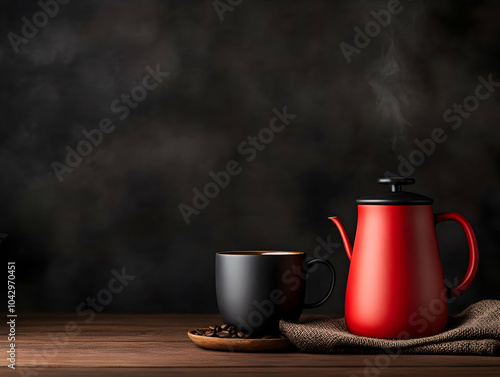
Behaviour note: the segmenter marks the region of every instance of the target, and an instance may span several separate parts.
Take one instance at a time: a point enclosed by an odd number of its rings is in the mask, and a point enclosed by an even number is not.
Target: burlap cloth
[[[300,351],[311,353],[378,353],[415,354],[442,354],[465,355],[500,355],[500,300],[484,300],[470,306],[461,313],[449,317],[446,329],[441,333],[428,337],[404,340],[371,338],[354,335],[347,329],[344,318],[319,317],[298,323],[280,321],[280,328],[283,334],[287,336]]]

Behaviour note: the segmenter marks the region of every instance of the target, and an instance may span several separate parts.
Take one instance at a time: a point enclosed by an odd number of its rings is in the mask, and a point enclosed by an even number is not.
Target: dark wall
[[[388,171],[417,178],[413,191],[435,198],[434,212],[455,211],[465,215],[475,228],[480,250],[480,265],[473,286],[451,306],[454,311],[482,298],[500,298],[500,110],[500,91],[493,86],[488,99],[478,101],[477,109],[460,118],[442,119],[446,111],[475,93],[479,76],[499,82],[500,5],[494,1],[400,2],[401,11],[348,62],[341,49],[341,41],[355,46],[355,27],[365,28],[375,12],[387,9],[387,2],[287,1],[243,2],[218,16],[212,1],[72,1],[61,7],[33,37],[22,41],[16,54],[9,32],[22,36],[23,16],[30,20],[41,8],[34,0],[1,2],[1,44],[0,231],[7,234],[0,246],[17,265],[17,309],[27,311],[74,311],[80,303],[106,287],[115,268],[136,276],[120,294],[116,294],[104,311],[153,312],[217,312],[214,281],[214,254],[221,250],[304,250],[311,256],[319,237],[340,243],[340,236],[326,217],[338,214],[352,238],[356,227],[356,197],[385,190],[375,182]],[[468,260],[465,236],[457,224],[442,224],[438,231],[445,276],[451,281],[464,275]],[[237,160],[242,173],[232,177],[230,183],[186,224],[178,205],[192,205],[195,188],[202,190],[212,179],[208,173],[222,171],[230,160]],[[276,110],[285,108],[296,117],[252,158],[248,145],[239,145],[268,125]],[[342,245],[329,257],[339,273],[335,294],[319,312],[341,312],[349,264]],[[80,161],[74,155],[65,169],[68,148],[75,150],[85,137],[81,131],[95,129],[108,117],[114,129]],[[429,139],[437,127],[442,129],[447,139],[421,160],[414,140]],[[148,93],[138,88],[149,68],[170,73]],[[129,114],[114,101],[132,90],[148,98],[133,103]],[[310,296],[318,295],[328,282],[314,275],[309,283]],[[410,156],[419,166],[399,167]]]

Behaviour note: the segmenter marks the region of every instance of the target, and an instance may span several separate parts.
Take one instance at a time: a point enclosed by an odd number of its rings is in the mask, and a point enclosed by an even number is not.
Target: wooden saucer
[[[247,339],[237,338],[229,338],[209,337],[195,334],[195,330],[190,330],[187,334],[192,341],[199,346],[206,349],[234,352],[280,352],[288,350],[294,346],[289,339],[284,337],[269,339],[265,339],[251,338]]]

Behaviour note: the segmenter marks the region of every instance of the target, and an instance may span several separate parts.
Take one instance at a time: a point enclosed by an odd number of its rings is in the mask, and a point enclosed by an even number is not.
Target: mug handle
[[[469,265],[466,274],[460,283],[455,287],[449,290],[449,296],[452,297],[457,296],[465,291],[471,284],[475,276],[478,265],[478,250],[477,241],[471,225],[462,215],[452,212],[447,212],[445,213],[435,214],[435,224],[447,220],[453,220],[459,223],[465,231],[469,247]]]
[[[311,304],[304,303],[304,308],[314,308],[319,306],[326,302],[331,295],[333,291],[335,284],[335,275],[336,277],[335,271],[331,263],[326,260],[322,259],[311,259],[313,260],[309,260],[306,264],[308,267],[313,264],[317,263],[326,265],[330,270],[332,275],[332,278],[329,290],[327,294],[321,299],[318,301],[314,303],[309,303]]]

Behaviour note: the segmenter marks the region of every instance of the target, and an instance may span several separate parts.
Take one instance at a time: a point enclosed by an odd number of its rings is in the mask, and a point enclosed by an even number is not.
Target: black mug
[[[298,321],[303,309],[316,307],[324,303],[330,296],[333,291],[335,280],[335,272],[333,267],[328,261],[321,259],[306,260],[305,253],[293,251],[234,251],[216,253],[216,287],[218,306],[224,323],[235,326],[237,330],[253,335],[274,334],[279,332],[279,319],[295,322]],[[332,275],[329,291],[321,300],[309,304],[305,303],[305,283],[308,273],[313,271],[308,267],[317,264],[323,264],[329,267]]]

